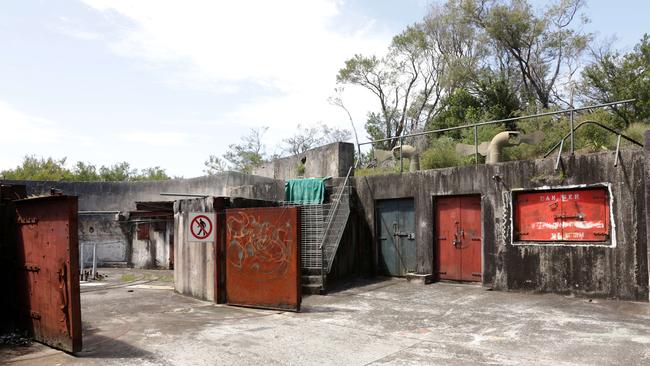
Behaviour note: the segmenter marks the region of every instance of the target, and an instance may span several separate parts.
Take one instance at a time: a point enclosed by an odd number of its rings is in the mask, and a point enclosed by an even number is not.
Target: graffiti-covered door
[[[377,227],[379,243],[379,263],[380,271],[387,275],[394,276],[404,276],[408,273],[416,272],[416,246],[415,235],[414,202],[412,199],[395,199],[393,200],[383,200],[377,202]]]
[[[31,332],[35,340],[68,352],[77,352],[81,350],[82,342],[78,260],[79,258],[77,215],[77,197],[67,196],[50,196],[19,200],[15,201],[17,230],[17,250],[16,257],[18,265],[17,286],[19,292],[17,301],[19,310],[18,321],[19,325]]]
[[[300,311],[301,298],[300,275],[299,265],[300,261],[300,216],[298,207],[274,207],[266,208],[226,209],[226,304],[264,308]]]

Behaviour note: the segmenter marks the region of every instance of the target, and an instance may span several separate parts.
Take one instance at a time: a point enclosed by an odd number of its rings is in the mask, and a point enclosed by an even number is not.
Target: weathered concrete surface
[[[28,195],[43,194],[49,194],[51,187],[60,189],[66,194],[79,196],[79,210],[111,210],[128,211],[136,209],[135,201],[172,201],[183,197],[160,196],[160,192],[202,194],[216,196],[229,196],[231,190],[241,187],[250,187],[242,190],[242,197],[272,200],[282,200],[284,196],[284,182],[269,178],[234,172],[225,172],[216,175],[185,179],[174,179],[162,181],[134,182],[62,182],[40,181],[18,181],[0,180],[0,184],[26,184]],[[243,195],[248,192],[254,193],[254,198]]]
[[[646,233],[647,241],[646,239],[647,253],[647,262],[649,269],[648,271],[650,272],[650,183],[646,180],[644,181],[645,187],[645,203],[646,225]],[[650,177],[650,130],[644,130],[644,140],[645,162],[646,160],[645,169],[645,177]],[[648,286],[650,289],[650,274],[649,277],[649,282]],[[650,293],[649,295],[649,302],[650,300]]]
[[[119,266],[126,267],[130,259],[130,231],[128,227],[125,223],[118,221],[117,213],[96,213],[94,214],[82,214],[78,216],[79,229],[78,233],[79,237],[80,251],[86,267],[92,266],[93,248],[96,244],[98,266]]]
[[[361,215],[358,242],[362,244],[358,257],[367,260],[361,263],[364,273],[373,274],[377,269],[378,255],[375,233],[375,204],[377,200],[400,198],[414,198],[415,204],[417,259],[417,273],[436,275],[434,237],[434,207],[436,196],[478,194],[482,196],[483,248],[483,286],[504,290],[515,289],[544,292],[572,293],[584,296],[595,296],[648,301],[647,213],[644,190],[648,178],[647,167],[650,162],[642,150],[621,151],[618,167],[614,167],[615,155],[611,152],[563,157],[563,172],[554,170],[555,158],[441,169],[408,173],[354,178],[353,182],[359,199],[358,211]],[[512,190],[550,186],[554,187],[597,183],[610,183],[613,197],[613,214],[617,240],[616,247],[594,246],[551,246],[534,243],[516,246],[511,244],[509,196]]]
[[[336,177],[345,177],[350,167],[354,166],[354,157],[355,149],[354,144],[348,143],[338,142],[326,145],[309,150],[304,153],[287,157],[277,159],[254,169],[253,174],[265,177],[280,179],[289,179],[296,178],[300,176],[309,177],[323,177],[327,176]],[[302,175],[298,170],[299,165],[305,168]]]
[[[174,232],[174,220],[162,220],[158,219],[150,222],[135,223],[131,224],[132,235],[131,256],[130,264],[135,268],[148,268],[169,269],[172,252],[171,248]],[[137,225],[149,225],[149,235],[148,239],[139,240],[137,233]]]
[[[540,295],[487,291],[478,286],[438,283],[425,286],[408,284],[405,280],[380,280],[373,283],[355,283],[358,287],[336,292],[328,296],[312,296],[305,299],[302,314],[231,307],[203,302],[174,293],[160,280],[144,283],[141,279],[134,284],[104,286],[82,293],[84,329],[84,350],[76,357],[38,345],[23,349],[0,349],[0,360],[13,365],[192,365],[405,365],[463,365],[486,364],[511,365],[641,365],[650,363],[650,308],[644,303],[581,299],[551,294]]]

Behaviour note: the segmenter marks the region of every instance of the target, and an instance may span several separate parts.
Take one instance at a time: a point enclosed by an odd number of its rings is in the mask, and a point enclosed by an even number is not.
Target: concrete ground
[[[75,357],[35,343],[29,347],[0,348],[0,361],[12,365],[282,365],[418,365],[422,364],[465,365],[473,364],[634,365],[650,364],[650,305],[643,303],[583,299],[562,296],[498,292],[471,285],[441,283],[416,285],[397,279],[356,282],[348,288],[325,296],[310,296],[303,300],[303,313],[294,313],[223,306],[197,300],[174,293],[171,289],[171,271],[101,270],[110,276],[98,285],[82,285],[84,350]]]

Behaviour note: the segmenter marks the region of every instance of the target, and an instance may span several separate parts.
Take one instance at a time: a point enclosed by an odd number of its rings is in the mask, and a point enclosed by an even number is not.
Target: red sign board
[[[301,302],[299,265],[300,261],[299,245],[300,225],[298,207],[274,207],[270,208],[226,209],[226,300],[228,304],[265,308],[299,311]]]
[[[607,188],[590,188],[556,191],[541,191],[517,193],[514,199],[514,230],[515,240],[524,241],[568,241],[572,242],[589,241],[606,241],[609,237],[610,224]]]

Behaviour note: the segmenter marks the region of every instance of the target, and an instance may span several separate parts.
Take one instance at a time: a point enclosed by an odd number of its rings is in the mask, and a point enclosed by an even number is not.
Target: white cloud
[[[241,103],[235,103],[219,117],[231,126],[270,126],[270,135],[287,136],[280,131],[289,130],[298,123],[312,123],[320,121],[347,126],[347,117],[325,101],[335,86],[335,75],[345,60],[357,53],[383,53],[392,35],[391,30],[383,29],[372,19],[360,20],[358,24],[342,26],[339,18],[342,7],[341,2],[336,0],[228,1],[174,1],[82,0],[88,5],[101,12],[108,18],[118,16],[130,20],[128,27],[123,21],[115,22],[117,37],[107,37],[111,50],[120,55],[151,64],[172,84],[204,89],[208,83],[216,93],[228,93],[237,97]],[[367,110],[374,106],[374,102],[364,94],[348,90],[345,99],[361,131]],[[252,87],[255,94],[265,96],[254,98],[249,96]]]
[[[27,143],[41,144],[56,143],[61,141],[64,136],[63,133],[56,128],[56,124],[52,121],[47,119],[25,113],[15,108],[8,103],[0,100],[0,130],[3,136],[2,141],[2,145],[7,145]]]

